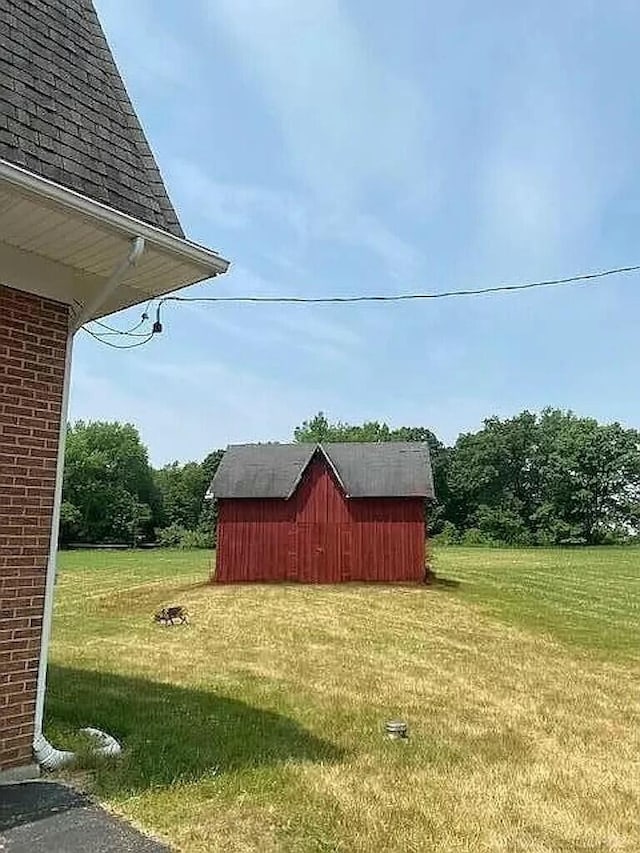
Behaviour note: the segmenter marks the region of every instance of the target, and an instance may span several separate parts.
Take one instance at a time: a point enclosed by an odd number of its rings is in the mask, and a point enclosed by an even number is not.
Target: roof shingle
[[[435,497],[428,444],[420,442],[390,442],[385,443],[346,443],[241,445],[232,446],[227,449],[210,487],[210,494],[217,498],[290,498],[315,453],[322,453],[336,473],[348,498],[383,497]]]
[[[154,158],[114,61],[91,0],[0,0],[0,158],[180,237],[184,235]]]

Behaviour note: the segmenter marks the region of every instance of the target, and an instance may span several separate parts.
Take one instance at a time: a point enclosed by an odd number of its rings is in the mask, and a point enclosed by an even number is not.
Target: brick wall
[[[0,771],[31,764],[35,702],[46,572],[53,502],[67,335],[68,315],[66,306],[0,286]]]

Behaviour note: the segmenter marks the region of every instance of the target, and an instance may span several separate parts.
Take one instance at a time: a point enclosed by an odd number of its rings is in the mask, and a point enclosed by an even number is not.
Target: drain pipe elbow
[[[77,755],[72,751],[56,749],[41,732],[34,738],[33,747],[34,757],[41,768],[47,771],[56,771],[75,762]],[[122,749],[120,744],[114,737],[99,729],[87,727],[80,730],[95,742],[93,753],[105,757],[112,757],[120,755]]]
[[[36,761],[41,768],[47,771],[52,771],[57,770],[72,763],[75,759],[75,753],[70,751],[57,749],[50,744],[43,734],[39,734],[34,738],[33,745],[33,752]]]

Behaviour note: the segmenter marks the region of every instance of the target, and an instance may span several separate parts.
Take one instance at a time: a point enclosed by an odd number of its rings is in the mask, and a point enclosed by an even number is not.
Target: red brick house
[[[290,581],[310,583],[363,582],[419,582],[425,580],[425,500],[434,496],[429,450],[427,443],[350,443],[241,445],[227,449],[210,487],[209,496],[219,501],[215,581],[219,583],[240,582]]]
[[[218,254],[186,240],[142,129],[131,104],[90,0],[0,0],[0,403],[0,780],[34,775],[38,759],[51,750],[42,733],[47,654],[53,598],[70,365],[74,334],[85,322],[225,272],[228,265]]]

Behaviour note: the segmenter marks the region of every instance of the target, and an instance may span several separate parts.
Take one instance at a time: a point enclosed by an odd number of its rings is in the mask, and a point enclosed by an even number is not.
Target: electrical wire
[[[154,337],[154,332],[150,333],[143,339],[134,343],[121,345],[112,343],[111,341],[106,340],[98,334],[83,326],[83,330],[93,338],[102,344],[111,348],[123,350],[131,349],[145,345]]]
[[[192,297],[182,296],[167,296],[159,300],[158,311],[164,302],[203,302],[305,304],[332,304],[368,302],[393,302],[413,300],[425,300],[519,291],[538,288],[567,285],[610,276],[640,271],[640,264],[563,278],[516,284],[507,284],[476,289],[468,289],[445,291],[438,291],[430,293],[414,293],[391,295],[369,295],[322,297],[252,296],[221,296],[215,297],[196,296]]]
[[[100,327],[106,330],[104,333],[95,333],[102,335],[130,335],[138,337],[146,335],[146,333],[135,334],[149,318],[149,314],[148,313],[156,297],[150,299],[144,309],[140,320],[133,326],[129,329],[125,330],[118,329],[99,320],[92,320],[91,322]]]
[[[562,278],[515,284],[506,284],[475,289],[466,289],[420,293],[319,297],[257,296],[168,296],[159,298],[156,310],[156,320],[150,333],[146,334],[134,332],[148,319],[148,312],[155,299],[149,301],[144,311],[140,323],[128,330],[119,330],[99,321],[94,321],[107,331],[99,333],[83,326],[86,332],[99,342],[116,349],[130,349],[145,345],[157,334],[162,333],[161,310],[165,302],[194,303],[246,303],[279,304],[337,304],[371,302],[396,302],[414,300],[428,300],[472,296],[529,290],[539,288],[570,285],[617,275],[640,271],[640,265],[632,265]],[[105,339],[108,334],[142,338],[135,343],[124,345],[115,344]]]
[[[116,337],[139,338],[143,338],[148,336],[149,332],[139,332],[118,330],[98,331],[94,329],[91,329],[95,337],[103,338],[118,336]]]

